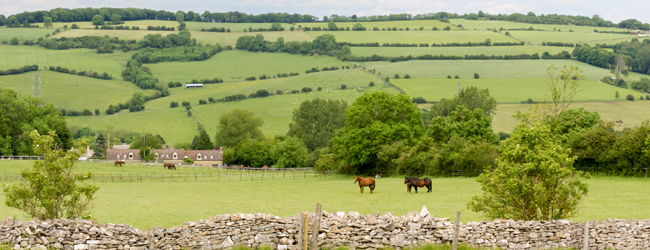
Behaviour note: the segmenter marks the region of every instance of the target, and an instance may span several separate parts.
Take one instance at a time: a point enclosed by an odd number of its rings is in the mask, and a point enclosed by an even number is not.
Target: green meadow
[[[50,34],[56,30],[52,28],[12,28],[0,27],[0,41],[10,41],[12,38],[17,37],[21,43],[25,40],[34,40],[40,37],[44,37],[46,34]]]
[[[62,32],[52,37],[58,38],[61,37],[71,37],[94,36],[103,36],[118,37],[119,39],[132,40],[139,40],[143,38],[149,34],[160,34],[164,36],[168,34],[175,33],[177,32],[173,31],[146,30],[112,30],[90,29],[71,29],[67,31]]]
[[[615,39],[628,39],[632,36],[624,34],[593,33],[564,32],[540,31],[509,31],[511,36],[528,43],[537,44],[542,44],[542,42],[552,42],[575,43],[589,42],[600,43],[606,43],[610,41],[615,41]]]
[[[380,45],[384,43],[406,43],[410,44],[417,43],[426,43],[430,44],[435,43],[451,43],[456,42],[460,43],[475,42],[483,42],[489,38],[493,43],[498,42],[517,42],[517,41],[503,34],[497,33],[490,31],[469,31],[453,30],[451,31],[437,31],[433,32],[417,31],[307,31],[306,33],[314,38],[324,34],[331,34],[335,36],[337,42],[361,43],[378,42]]]
[[[4,76],[0,77],[0,87],[13,89],[18,93],[25,96],[31,96],[34,92],[33,87],[34,83],[33,78],[34,74],[38,74],[41,80],[40,87],[40,98],[48,103],[53,103],[58,108],[64,108],[68,110],[75,110],[82,111],[86,109],[93,111],[98,108],[103,114],[109,105],[115,105],[119,103],[126,103],[135,92],[142,92],[146,95],[152,94],[156,91],[150,90],[143,90],[138,88],[130,82],[123,81],[118,79],[110,80],[97,79],[88,77],[67,74],[46,70],[44,71],[31,72],[23,74]]]
[[[276,42],[277,38],[282,37],[285,42],[298,41],[312,41],[314,38],[300,31],[284,31],[262,32],[235,32],[227,33],[215,32],[211,32],[191,31],[192,37],[205,44],[213,44],[217,43],[223,46],[231,45],[231,46],[235,47],[238,38],[242,36],[255,36],[259,34],[263,35],[266,41]]]
[[[367,67],[370,70],[374,69],[383,76],[387,76],[392,79],[395,74],[402,76],[407,73],[413,78],[445,78],[449,75],[453,77],[458,74],[461,79],[473,79],[473,74],[478,73],[481,79],[485,78],[496,79],[524,79],[528,78],[537,79],[547,79],[546,70],[552,65],[559,68],[572,65],[578,66],[586,80],[593,81],[599,80],[606,76],[613,76],[608,70],[573,60],[410,60],[412,61],[394,62],[370,62],[356,63]],[[641,77],[648,76],[636,73],[630,73],[628,78],[625,79],[626,82],[637,80]]]
[[[600,31],[624,31],[624,29],[608,27],[579,26],[573,25],[549,24],[543,24],[521,23],[506,21],[475,20],[455,19],[449,19],[450,23],[457,25],[462,25],[464,29],[500,29],[526,29],[532,27],[535,29],[540,29],[549,31],[553,31],[553,29],[564,31],[570,31],[588,33],[593,32],[595,28]]]
[[[125,53],[118,51],[108,54],[97,54],[96,50],[86,49],[54,50],[50,50],[37,46],[22,46],[0,45],[0,70],[5,70],[13,68],[18,68],[27,65],[38,65],[40,69],[51,66],[59,66],[78,71],[95,71],[101,73],[106,72],[113,75],[114,78],[121,78],[121,73],[132,53]]]
[[[125,182],[94,182],[100,188],[96,195],[95,206],[90,212],[95,220],[100,223],[125,223],[141,229],[158,226],[167,227],[182,225],[186,222],[210,218],[216,215],[228,213],[264,213],[287,217],[305,211],[313,211],[316,203],[322,204],[323,210],[331,213],[339,211],[355,211],[365,214],[393,212],[397,217],[412,211],[420,211],[424,205],[434,217],[453,217],[456,211],[460,211],[462,223],[484,220],[483,215],[466,209],[466,203],[474,196],[481,192],[479,184],[472,178],[433,178],[433,192],[407,193],[402,177],[381,178],[377,180],[374,194],[360,194],[358,185],[354,184],[351,176],[328,177],[243,181],[236,180],[226,181],[161,181]],[[595,177],[586,181],[590,186],[588,194],[580,206],[579,216],[570,219],[575,221],[604,220],[608,218],[631,219],[639,219],[646,218],[650,215],[646,207],[650,206],[650,200],[646,199],[650,192],[646,187],[650,182],[649,178]],[[116,173],[138,171],[147,172],[147,167],[137,166],[129,166],[118,168],[108,165],[79,163],[78,168],[91,171]],[[11,217],[24,220],[31,219],[22,212],[5,206],[0,206],[0,217]],[[0,164],[0,169],[7,168],[17,169],[26,167],[30,162],[7,161]],[[0,203],[4,203],[4,194],[0,194]]]
[[[402,21],[392,21],[370,22],[335,22],[338,28],[348,28],[352,29],[355,24],[360,23],[361,25],[369,30],[371,30],[375,27],[379,28],[380,30],[384,28],[391,28],[404,29],[408,28],[411,30],[419,30],[420,27],[423,27],[423,30],[430,31],[435,27],[436,27],[440,30],[448,26],[452,29],[457,29],[457,27],[448,23],[443,22],[436,20],[404,20]],[[294,25],[297,29],[299,26],[304,27],[316,27],[327,28],[329,23],[330,22],[311,22],[307,23],[297,23]]]
[[[286,53],[276,53],[254,52],[236,50],[219,52],[206,61],[184,62],[171,62],[152,64],[147,64],[153,74],[163,83],[174,82],[179,81],[183,83],[188,82],[194,79],[200,80],[205,79],[222,78],[225,82],[242,81],[247,77],[253,76],[258,77],[264,74],[271,76],[281,73],[287,73],[296,72],[302,75],[308,70],[314,67],[318,68],[335,66],[340,68],[349,64],[334,57],[326,56],[312,56],[294,55]]]
[[[468,87],[472,86],[482,89],[486,88],[490,90],[490,95],[494,97],[498,103],[507,103],[527,101],[529,97],[536,101],[541,101],[550,99],[548,85],[550,80],[546,79],[391,79],[392,83],[401,88],[411,97],[422,97],[429,101],[438,101],[443,98],[449,99],[455,97],[457,90],[457,83],[461,83],[461,87]],[[617,90],[622,98],[628,94],[632,94],[638,97],[641,93],[628,89],[619,88],[602,82],[592,81],[582,81],[581,84],[582,91],[575,95],[574,100],[579,101],[612,100],[616,100],[615,94]]]
[[[537,53],[540,55],[547,51],[551,54],[558,54],[564,50],[571,52],[574,48],[567,48],[547,46],[475,46],[473,47],[351,47],[352,54],[356,56],[370,56],[374,55],[395,57],[413,55],[411,56],[428,55],[444,55],[448,56],[452,55],[456,56],[473,55],[509,55],[532,54]]]
[[[206,29],[215,28],[224,28],[229,29],[233,32],[244,32],[244,29],[248,30],[249,28],[256,29],[261,28],[270,29],[273,23],[223,23],[201,22],[185,22],[187,26],[187,29],[192,30],[201,30],[202,28]],[[290,31],[289,30],[292,25],[287,23],[280,23],[282,27],[284,27],[286,31]]]

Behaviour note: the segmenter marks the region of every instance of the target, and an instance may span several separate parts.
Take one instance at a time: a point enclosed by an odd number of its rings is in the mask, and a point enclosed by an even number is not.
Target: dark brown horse
[[[125,164],[125,162],[123,161],[115,161],[114,164],[114,166],[119,166],[117,165],[121,166]]]
[[[411,193],[411,186],[415,189],[416,194],[417,192],[417,188],[420,187],[427,187],[428,191],[426,192],[431,192],[432,188],[432,183],[431,179],[427,178],[421,179],[413,177],[406,177],[404,183],[408,185],[407,186],[408,193]]]
[[[365,178],[357,176],[355,176],[355,180],[354,183],[355,183],[359,182],[359,186],[361,191],[361,194],[363,194],[364,188],[364,186],[369,186],[372,195],[374,188],[375,190],[375,179],[370,177]]]
[[[176,170],[176,168],[174,164],[170,163],[166,163],[163,165],[165,169],[174,170]]]

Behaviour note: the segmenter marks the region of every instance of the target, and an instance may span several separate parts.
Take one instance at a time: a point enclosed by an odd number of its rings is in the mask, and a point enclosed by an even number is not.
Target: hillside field
[[[395,57],[413,55],[411,56],[428,55],[444,55],[448,56],[453,55],[457,56],[472,55],[479,55],[483,54],[488,56],[493,55],[514,55],[539,53],[540,57],[544,52],[548,52],[551,54],[557,54],[565,50],[572,53],[573,48],[567,48],[547,46],[525,46],[485,46],[463,47],[351,47],[352,54],[356,56],[370,56],[374,55]]]
[[[300,42],[305,41],[312,41],[314,38],[300,31],[284,31],[262,32],[235,32],[227,33],[215,32],[211,32],[191,31],[192,38],[196,38],[200,42],[204,44],[213,44],[217,43],[223,46],[232,45],[230,46],[235,47],[237,40],[240,36],[255,36],[259,34],[263,35],[266,41],[275,42],[277,38],[282,37],[285,42],[298,41]]]
[[[118,37],[119,39],[130,40],[139,40],[143,38],[149,34],[160,34],[164,36],[173,33],[177,33],[177,31],[171,31],[149,30],[112,30],[90,29],[72,29],[60,33],[52,37],[55,37],[53,38],[68,37],[97,36],[103,36]]]
[[[331,34],[335,36],[337,42],[362,43],[378,42],[380,45],[384,43],[406,43],[410,44],[417,43],[426,43],[430,44],[435,43],[451,43],[456,42],[460,43],[475,42],[483,42],[487,39],[491,39],[491,43],[500,42],[517,42],[517,41],[505,35],[488,31],[469,31],[454,30],[450,31],[387,31],[310,31],[304,32],[314,38],[324,34]]]
[[[542,42],[552,42],[575,43],[587,42],[602,43],[606,43],[610,41],[615,41],[615,39],[627,39],[631,37],[631,35],[621,34],[595,33],[562,32],[543,31],[509,31],[511,36],[528,43],[537,44],[542,44]]]
[[[12,38],[17,37],[21,43],[25,40],[34,40],[40,37],[44,37],[46,34],[50,34],[56,30],[52,28],[8,28],[4,27],[0,27],[0,41],[10,41]]]
[[[219,52],[206,61],[182,62],[169,62],[153,64],[147,64],[153,74],[165,84],[171,81],[190,82],[193,78],[198,80],[205,79],[222,78],[225,82],[238,81],[243,81],[247,77],[253,76],[258,77],[264,74],[271,76],[281,73],[287,73],[296,72],[302,75],[308,70],[314,67],[318,68],[335,66],[340,68],[349,64],[334,57],[326,56],[312,56],[294,55],[286,53],[276,53],[254,52],[236,50]]]
[[[569,30],[573,30],[575,32],[591,33],[596,29],[600,31],[625,31],[624,29],[608,27],[579,26],[573,25],[549,24],[543,24],[521,23],[506,21],[496,21],[476,20],[454,19],[449,19],[450,23],[457,25],[462,25],[466,29],[498,29],[502,28],[507,29],[526,29],[530,27],[537,29],[547,30],[553,31],[554,27],[557,31],[557,29],[568,32]]]
[[[551,80],[545,79],[422,79],[391,79],[392,83],[406,91],[407,94],[412,97],[422,97],[429,101],[438,101],[443,98],[450,99],[456,95],[458,82],[463,88],[474,86],[480,89],[489,89],[491,95],[500,103],[507,103],[527,101],[529,97],[535,101],[550,100],[548,85]],[[631,94],[637,97],[642,93],[628,89],[619,88],[602,82],[590,81],[582,81],[581,84],[582,91],[575,95],[574,101],[616,100],[614,94],[618,91],[620,96],[624,98],[627,94]]]
[[[404,20],[400,21],[391,21],[369,22],[335,22],[338,28],[344,28],[349,27],[351,30],[355,24],[360,23],[361,25],[371,31],[375,26],[380,30],[384,28],[391,28],[404,29],[408,28],[411,30],[419,30],[420,27],[423,27],[423,30],[432,31],[433,27],[436,27],[440,30],[448,26],[452,29],[457,29],[457,27],[451,24],[443,22],[436,20]],[[327,28],[329,23],[330,22],[310,22],[308,23],[297,23],[293,25],[297,28],[300,26],[302,27],[316,27]]]
[[[474,178],[433,178],[433,193],[420,192],[408,194],[403,183],[403,177],[382,178],[377,180],[377,187],[374,193],[360,195],[358,186],[353,183],[353,176],[327,177],[245,181],[234,180],[228,181],[177,181],[111,182],[95,182],[100,188],[96,195],[95,207],[91,211],[92,217],[100,223],[126,223],[140,229],[158,226],[167,227],[182,225],[186,222],[210,218],[216,215],[228,213],[266,213],[284,217],[293,216],[299,212],[313,210],[316,203],[322,204],[323,210],[331,213],[339,211],[355,211],[365,214],[393,212],[397,217],[412,211],[420,211],[424,205],[434,217],[453,217],[456,211],[461,211],[461,221],[465,223],[485,219],[482,215],[468,210],[466,204],[472,196],[480,193],[480,187]],[[650,185],[650,179],[644,178],[596,177],[586,181],[590,185],[589,192],[580,206],[579,216],[571,219],[575,221],[618,219],[647,218],[648,212],[644,208],[650,205],[650,201],[646,198],[650,193],[644,186]],[[12,216],[16,219],[30,220],[23,212],[3,205],[0,209],[0,217]],[[147,167],[129,166],[117,169],[111,165],[103,165],[100,171],[118,173],[125,168],[142,168],[141,173],[147,173]],[[78,169],[97,171],[99,167],[89,166],[95,164],[79,163]],[[4,169],[8,168],[17,169],[15,161],[0,163],[0,168]],[[20,168],[29,166],[27,162],[19,162]],[[0,193],[0,202],[4,203],[5,195]]]

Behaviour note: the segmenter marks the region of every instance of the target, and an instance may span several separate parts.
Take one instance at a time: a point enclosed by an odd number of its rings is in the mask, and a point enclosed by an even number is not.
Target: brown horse
[[[165,169],[174,170],[176,169],[175,165],[171,163],[166,163],[163,165]]]
[[[114,166],[119,166],[117,165],[121,166],[125,164],[125,162],[123,161],[115,161],[114,164]]]
[[[355,180],[354,183],[355,183],[359,182],[359,186],[361,191],[361,194],[363,194],[364,188],[364,186],[369,186],[372,195],[374,188],[375,190],[375,179],[370,177],[365,178],[357,176],[355,176]]]
[[[411,193],[411,187],[414,187],[416,194],[417,192],[417,188],[420,187],[427,187],[428,191],[426,192],[431,192],[432,188],[432,183],[431,179],[427,178],[421,179],[413,177],[405,177],[404,185],[405,184],[407,184],[407,187],[408,193]]]

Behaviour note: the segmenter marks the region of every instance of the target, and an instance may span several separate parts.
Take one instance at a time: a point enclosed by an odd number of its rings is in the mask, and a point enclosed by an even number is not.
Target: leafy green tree
[[[94,150],[93,157],[100,158],[105,158],[106,156],[107,151],[108,147],[106,139],[103,133],[99,132],[92,146],[93,150]]]
[[[82,153],[82,151],[70,151],[63,148],[55,140],[56,134],[52,131],[45,135],[41,135],[35,130],[28,135],[34,141],[33,150],[37,155],[42,155],[45,159],[35,161],[32,167],[21,172],[24,181],[6,186],[4,192],[6,198],[5,202],[7,206],[19,209],[40,220],[64,218],[74,219],[80,217],[87,218],[89,211],[92,207],[93,196],[99,187],[81,182],[92,178],[92,173],[74,173],[74,164]]]
[[[48,28],[53,26],[52,19],[51,17],[44,17],[44,21],[43,21],[45,29],[46,28]]]
[[[599,113],[594,111],[594,112],[587,111],[582,108],[577,109],[569,109],[562,113],[559,117],[557,125],[553,129],[553,133],[560,135],[566,135],[572,132],[579,132],[586,129],[590,129],[598,125],[601,120]]]
[[[155,156],[151,153],[151,147],[147,147],[149,146],[145,147],[141,147],[139,153],[141,160],[150,161],[155,160]]]
[[[289,137],[281,142],[276,143],[271,150],[271,154],[275,163],[276,167],[283,168],[295,168],[302,167],[303,162],[306,160],[308,152],[307,148],[303,142],[299,138],[293,137]]]
[[[261,167],[265,165],[269,166],[274,164],[273,159],[270,152],[271,146],[269,142],[265,141],[260,141],[252,139],[250,140],[243,140],[238,143],[235,147],[227,148],[224,153],[224,163],[231,165],[241,165],[255,167]]]
[[[271,26],[271,30],[274,31],[278,31],[282,30],[282,27],[280,23],[273,23]]]
[[[142,134],[138,134],[133,138],[133,142],[131,144],[130,149],[138,149],[142,148],[146,146],[146,147],[154,149],[161,149],[163,144],[158,137],[150,133],[146,133],[144,136],[144,140],[143,141],[143,136]]]
[[[214,149],[214,145],[212,143],[210,139],[210,137],[205,130],[202,129],[200,132],[199,136],[198,141],[195,148],[197,150],[212,150]]]
[[[375,173],[380,169],[378,156],[381,146],[391,144],[401,140],[405,145],[411,146],[415,144],[424,131],[420,111],[406,95],[393,95],[383,92],[373,92],[365,93],[354,102],[346,112],[346,126],[336,134],[331,143],[332,150],[336,153],[339,158],[343,159],[358,172],[365,173]]]
[[[193,139],[190,145],[190,149],[192,150],[196,150],[199,140],[199,136],[197,135],[198,136],[193,137]]]
[[[95,25],[104,25],[104,17],[100,15],[97,15],[93,16],[92,20],[92,24]]]
[[[620,96],[620,95],[618,91],[616,91],[615,96],[616,99],[618,100]]]
[[[176,21],[180,22],[178,23],[183,23],[184,21],[184,17],[183,13],[180,12],[176,14]]]
[[[480,108],[471,111],[463,105],[459,105],[456,110],[451,112],[449,116],[443,117],[439,116],[432,119],[428,126],[427,135],[433,139],[436,143],[445,143],[453,136],[457,136],[463,138],[469,142],[476,143],[483,141],[496,144],[500,141],[497,136],[493,131],[491,126],[492,118],[484,114]]]
[[[582,72],[577,66],[565,66],[561,69],[552,66],[547,69],[547,75],[550,80],[549,85],[551,100],[547,101],[543,104],[541,109],[545,122],[550,125],[553,131],[560,122],[560,117],[564,111],[566,111],[573,101],[575,95],[583,90],[580,85],[580,80],[584,79]]]
[[[338,29],[337,25],[332,21],[331,20],[328,24],[328,30],[331,31],[337,31]]]
[[[18,45],[19,43],[19,41],[17,37],[13,37],[10,41],[10,45]]]
[[[474,86],[462,88],[459,94],[452,99],[443,99],[439,102],[432,105],[430,113],[431,117],[442,116],[446,116],[450,115],[452,111],[456,110],[458,106],[462,105],[470,110],[481,109],[485,115],[491,116],[495,113],[496,107],[496,101],[490,94],[489,89],[479,89]]]
[[[7,20],[6,26],[10,28],[20,27],[21,25],[16,16],[10,16]]]
[[[301,103],[299,108],[293,111],[292,121],[289,125],[289,130],[288,135],[301,138],[304,143],[310,151],[327,146],[329,141],[334,135],[335,131],[345,126],[345,111],[347,108],[347,103],[340,100],[323,99],[317,98],[311,100],[307,100]]]
[[[246,109],[236,108],[221,115],[219,119],[215,141],[219,145],[225,147],[235,147],[239,142],[251,139],[258,139],[264,137],[259,127],[263,124],[263,120],[261,118],[255,117],[253,113]]]
[[[462,137],[455,135],[445,143],[436,148],[435,157],[431,163],[428,160],[423,162],[432,166],[425,173],[441,176],[450,176],[455,173],[460,173],[464,176],[476,176],[487,170],[491,170],[495,165],[495,160],[498,155],[497,146],[493,143],[484,141],[478,142],[472,142]]]
[[[121,18],[121,16],[119,14],[115,13],[113,13],[110,18],[111,22],[111,24],[115,25],[120,24],[122,23]]]
[[[576,215],[579,203],[588,191],[588,185],[582,181],[584,177],[589,179],[590,175],[574,169],[573,165],[576,158],[570,155],[570,150],[563,147],[551,132],[550,127],[538,121],[533,127],[522,122],[509,139],[502,141],[499,147],[501,153],[496,162],[496,168],[492,171],[487,171],[479,176],[477,180],[481,185],[483,193],[479,195],[474,196],[467,207],[476,212],[482,212],[490,219],[501,218],[519,220],[553,220],[569,218]]]

